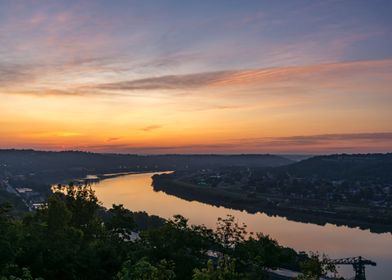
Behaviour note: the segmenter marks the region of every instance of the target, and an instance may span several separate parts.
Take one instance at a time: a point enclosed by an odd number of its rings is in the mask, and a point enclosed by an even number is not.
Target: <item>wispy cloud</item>
[[[149,94],[158,98],[163,98],[169,96],[174,99],[182,98],[189,95],[198,96],[218,94],[228,96],[241,94],[242,97],[253,94],[277,97],[283,94],[293,96],[311,92],[310,96],[324,90],[340,91],[343,96],[349,93],[360,92],[366,90],[370,92],[384,92],[392,86],[392,59],[382,60],[359,61],[339,63],[311,65],[296,67],[280,67],[257,69],[218,71],[214,72],[206,72],[182,75],[170,75],[140,79],[135,79],[109,83],[97,83],[87,78],[79,82],[62,84],[49,80],[45,82],[35,82],[42,73],[34,67],[24,69],[24,68],[16,65],[12,66],[0,64],[0,94],[28,95],[44,97],[49,96],[73,96],[94,97],[98,96],[121,97],[145,97]],[[242,100],[238,100],[237,105],[231,104],[213,104],[214,109],[225,109],[238,106],[243,107]],[[95,60],[89,61],[81,60],[79,67],[94,68]],[[194,109],[199,107],[203,109],[211,108],[200,103],[193,104]],[[67,69],[61,70],[57,69],[59,75]],[[23,84],[28,84],[28,87],[23,87]],[[79,77],[76,71],[75,77]]]
[[[112,83],[103,84],[97,86],[98,89],[111,90],[145,90],[168,89],[185,89],[198,88],[210,84],[223,78],[231,72],[229,71],[224,71],[220,72],[216,72],[202,73],[183,75],[172,75],[157,77],[142,79]]]
[[[388,77],[392,72],[392,60],[378,60],[376,61],[362,61],[342,63],[325,64],[296,67],[286,67],[261,69],[239,70],[233,70],[201,73],[182,75],[172,75],[142,79],[103,84],[96,86],[97,89],[122,91],[143,90],[176,89],[192,89],[210,86],[217,87],[221,87],[260,83],[282,82],[297,79],[309,79],[316,78],[326,80],[330,80],[339,79],[341,75],[347,75],[354,76],[363,73],[370,74],[376,70],[380,78]]]
[[[113,151],[123,153],[150,153],[154,154],[171,153],[242,153],[246,152],[253,153],[276,153],[289,152],[312,153],[356,152],[388,152],[392,151],[392,132],[376,132],[372,133],[351,133],[331,134],[309,135],[282,137],[272,137],[252,138],[234,139],[218,143],[177,145],[161,145],[157,146],[153,145],[135,145],[123,143],[119,144],[95,145],[91,146],[75,147],[79,149],[99,151]]]
[[[5,63],[0,61],[0,90],[4,87],[12,86],[18,83],[25,82],[32,82],[36,77],[34,69],[34,67],[30,67],[26,65],[21,65],[13,63]]]
[[[275,146],[304,146],[326,144],[336,144],[340,142],[344,142],[348,143],[352,142],[359,141],[363,143],[367,143],[374,144],[379,142],[388,143],[392,146],[392,132],[377,132],[373,133],[365,133],[331,134],[312,135],[302,136],[278,137],[273,137],[253,139],[243,139],[244,142],[251,143],[258,145]]]
[[[147,132],[155,130],[162,128],[162,125],[152,125],[148,126],[141,128],[141,130]]]
[[[121,139],[121,137],[111,137],[109,138],[105,141],[110,142],[117,141]]]

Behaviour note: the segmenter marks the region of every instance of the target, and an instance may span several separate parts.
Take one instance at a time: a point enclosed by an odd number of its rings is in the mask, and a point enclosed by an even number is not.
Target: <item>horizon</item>
[[[392,22],[390,1],[283,1],[278,3],[258,1],[182,1],[138,2],[128,1],[114,4],[106,1],[6,1],[0,2],[0,149],[79,150],[88,152],[149,155],[160,154],[270,154],[316,155],[371,153],[388,153],[392,151]]]
[[[382,152],[370,152],[348,153],[344,152],[338,153],[326,153],[322,154],[308,153],[309,154],[303,153],[245,153],[159,153],[151,154],[133,153],[99,152],[84,150],[42,150],[30,148],[0,148],[0,152],[3,151],[25,151],[42,152],[65,153],[69,152],[82,153],[100,154],[107,155],[120,155],[143,156],[265,156],[296,157],[296,156],[309,158],[313,157],[324,156],[334,156],[347,155],[351,156],[356,155],[385,155],[392,154],[392,151]]]

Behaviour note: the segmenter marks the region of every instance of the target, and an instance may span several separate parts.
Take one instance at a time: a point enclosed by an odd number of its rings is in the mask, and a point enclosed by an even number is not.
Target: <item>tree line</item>
[[[126,209],[121,205],[114,205],[109,209],[104,209],[90,186],[77,186],[72,184],[68,186],[59,186],[49,198],[45,206],[20,218],[10,215],[10,204],[2,204],[0,208],[0,280],[61,279],[96,279],[137,280],[147,279],[160,280],[183,279],[201,280],[246,279],[269,279],[269,270],[281,267],[302,271],[301,279],[317,279],[322,275],[334,270],[327,259],[316,255],[307,255],[299,254],[292,249],[281,246],[267,235],[248,233],[245,225],[238,223],[233,216],[219,218],[215,231],[202,225],[190,225],[187,219],[178,215],[169,220],[164,220],[157,217],[151,217],[144,213],[134,213]]]

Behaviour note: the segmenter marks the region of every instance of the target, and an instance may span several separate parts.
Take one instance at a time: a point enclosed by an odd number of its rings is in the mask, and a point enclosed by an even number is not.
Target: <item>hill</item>
[[[84,176],[88,174],[107,173],[130,171],[150,171],[187,169],[208,168],[216,168],[228,166],[249,166],[254,167],[281,166],[293,162],[283,157],[272,155],[163,155],[143,155],[121,154],[104,154],[74,151],[53,152],[29,150],[11,150],[0,150],[0,177],[25,176],[45,178],[44,180],[49,182],[64,179]]]
[[[283,167],[275,169],[277,170],[286,172],[297,177],[301,177],[305,178],[312,177],[322,179],[333,180],[363,181],[368,180],[374,182],[392,182],[392,153],[387,153],[385,154],[340,154],[324,156],[317,156]]]

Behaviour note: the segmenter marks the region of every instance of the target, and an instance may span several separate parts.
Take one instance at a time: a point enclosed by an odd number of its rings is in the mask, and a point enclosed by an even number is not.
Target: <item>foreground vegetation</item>
[[[14,217],[9,214],[10,206],[3,204],[0,209],[0,280],[33,279],[113,279],[121,280],[130,279],[191,279],[195,280],[214,279],[268,279],[267,270],[282,267],[304,271],[300,279],[316,279],[321,275],[334,270],[325,259],[321,260],[317,255],[308,256],[297,254],[294,250],[280,246],[276,241],[265,235],[247,233],[245,225],[239,225],[232,216],[217,220],[217,230],[212,230],[202,226],[189,225],[183,216],[175,216],[172,220],[164,221],[156,217],[137,215],[119,205],[115,205],[109,210],[102,208],[93,191],[87,186],[72,186],[60,187],[51,195],[45,207],[20,219]],[[135,231],[139,231],[139,236],[135,238]]]

